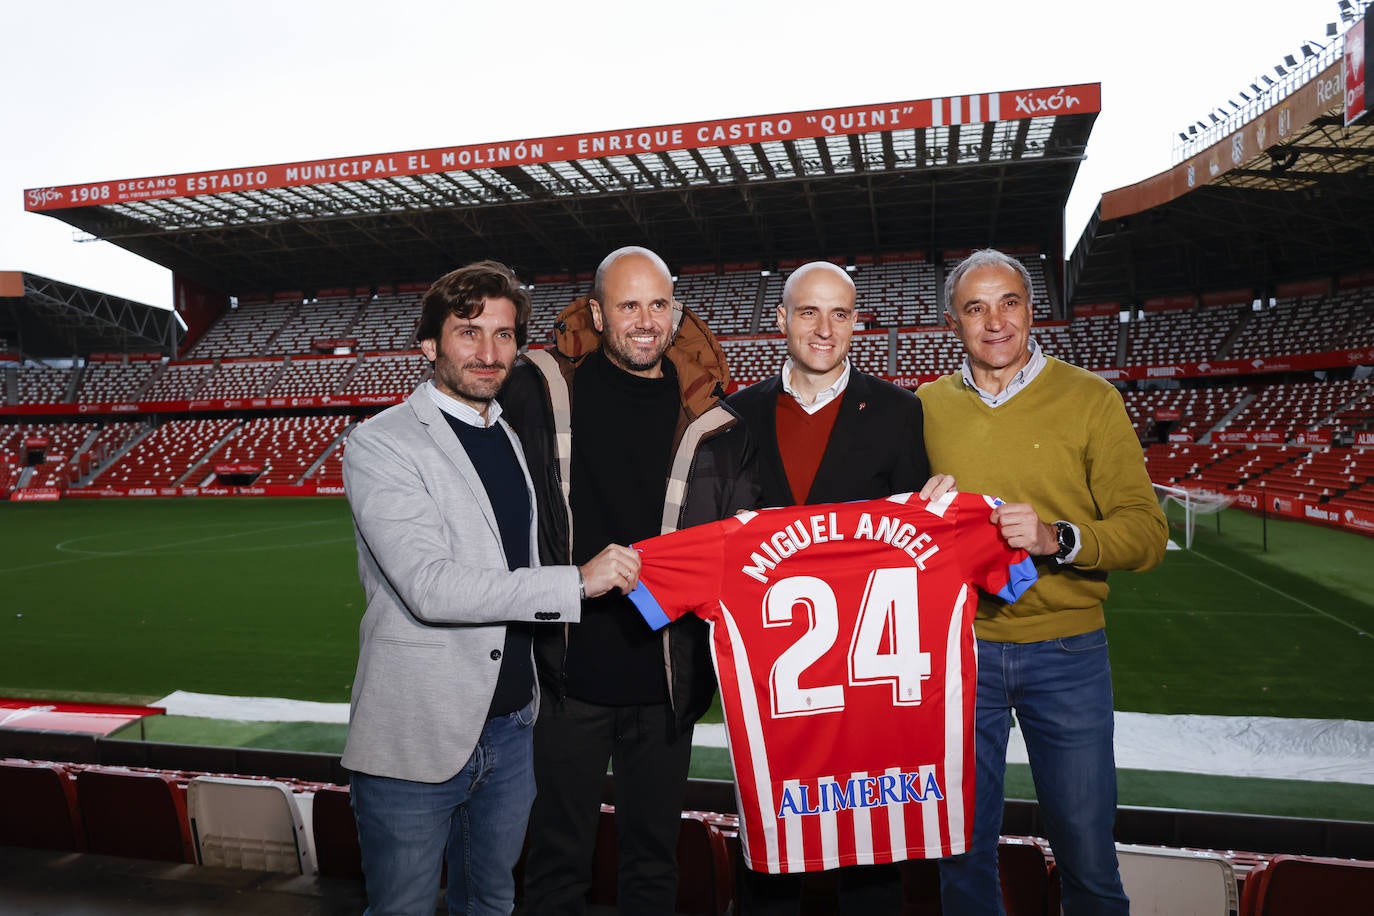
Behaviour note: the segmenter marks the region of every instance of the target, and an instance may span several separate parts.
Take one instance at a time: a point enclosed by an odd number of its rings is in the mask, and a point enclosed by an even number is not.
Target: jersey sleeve
[[[966,560],[968,568],[968,577],[980,590],[1013,604],[1039,578],[1033,559],[1024,549],[1008,547],[997,526],[990,521],[991,510],[1002,503],[1000,499],[990,496],[960,493],[957,521],[960,543],[967,546]]]
[[[640,584],[628,596],[650,627],[656,630],[685,614],[707,606],[719,598],[723,566],[724,546],[729,531],[740,524],[733,518],[717,522],[699,525],[644,540],[631,545],[641,556]]]

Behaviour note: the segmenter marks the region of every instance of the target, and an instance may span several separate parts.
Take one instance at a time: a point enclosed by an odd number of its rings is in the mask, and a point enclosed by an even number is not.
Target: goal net
[[[1157,484],[1153,484],[1154,491],[1169,521],[1171,533],[1178,529],[1184,535],[1182,548],[1171,536],[1167,549],[1192,549],[1197,517],[1214,515],[1234,503],[1234,496],[1209,490],[1191,489]],[[1171,510],[1171,505],[1179,508]]]

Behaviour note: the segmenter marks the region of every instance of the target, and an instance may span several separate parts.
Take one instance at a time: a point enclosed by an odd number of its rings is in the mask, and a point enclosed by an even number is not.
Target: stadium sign
[[[1367,17],[1353,25],[1345,34],[1342,61],[1342,81],[1344,92],[1344,124],[1348,126],[1366,116],[1368,112],[1369,82],[1368,57],[1374,49],[1374,31],[1369,30]]]
[[[12,492],[9,499],[16,502],[25,501],[56,501],[61,499],[63,492],[60,487],[23,487]]]
[[[43,211],[205,195],[527,165],[583,159],[852,135],[878,131],[910,130],[1100,112],[1101,84],[1093,83],[736,118],[369,155],[31,189],[25,192],[25,210]],[[928,151],[937,159],[949,151]]]

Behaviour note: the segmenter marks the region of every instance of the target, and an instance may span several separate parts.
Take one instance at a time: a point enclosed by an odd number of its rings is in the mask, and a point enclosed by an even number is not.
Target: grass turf
[[[356,659],[357,625],[363,609],[347,505],[340,499],[150,500],[0,504],[0,695],[114,702],[148,702],[175,690],[346,702]],[[1114,574],[1108,612],[1118,709],[1146,712],[1374,719],[1374,697],[1368,672],[1374,669],[1374,609],[1360,580],[1374,542],[1367,538],[1295,522],[1267,521],[1268,551],[1263,551],[1264,520],[1231,510],[1215,521],[1202,520],[1192,552],[1170,552],[1162,567],[1146,574]],[[1122,771],[1122,803],[1374,820],[1374,791],[1371,787]],[[341,750],[344,727],[295,723],[258,723],[166,717],[147,723],[148,740],[326,751]],[[694,775],[729,778],[724,750],[700,749]],[[1008,794],[1030,798],[1034,791],[1024,767],[1011,767]]]

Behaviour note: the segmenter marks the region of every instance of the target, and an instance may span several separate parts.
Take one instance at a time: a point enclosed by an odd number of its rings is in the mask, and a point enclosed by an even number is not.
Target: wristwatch
[[[1063,562],[1073,553],[1077,545],[1077,540],[1074,528],[1068,522],[1060,520],[1053,523],[1056,534],[1058,548],[1053,556],[1056,561]]]

